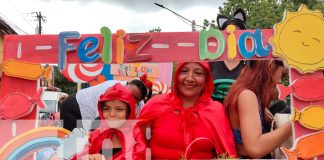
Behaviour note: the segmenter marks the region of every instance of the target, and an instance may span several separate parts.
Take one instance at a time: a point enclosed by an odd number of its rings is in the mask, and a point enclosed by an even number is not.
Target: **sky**
[[[122,29],[129,33],[136,33],[147,32],[152,29],[160,27],[163,32],[187,32],[192,31],[191,25],[188,21],[187,24],[171,12],[163,8],[157,6],[153,3],[158,3],[164,6],[190,20],[195,20],[196,24],[203,25],[203,19],[211,20],[215,20],[218,13],[218,7],[223,6],[224,0],[1,0],[0,11],[0,16],[16,30],[20,34],[35,34],[37,24],[35,12],[41,12],[42,15],[45,16],[46,22],[42,24],[43,29],[41,34],[58,34],[63,31],[77,31],[83,34],[99,34],[101,27],[105,26],[111,29],[114,34],[118,29]],[[201,26],[196,28],[200,30]]]

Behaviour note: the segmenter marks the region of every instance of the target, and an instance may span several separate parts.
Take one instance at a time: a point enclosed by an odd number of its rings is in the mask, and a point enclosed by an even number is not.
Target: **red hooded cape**
[[[136,102],[132,93],[122,85],[118,83],[108,89],[104,94],[100,96],[98,103],[98,107],[99,115],[101,120],[101,124],[99,128],[90,133],[89,140],[89,145],[85,146],[84,150],[72,158],[75,159],[80,156],[87,154],[95,154],[100,152],[102,148],[103,141],[106,139],[111,139],[114,134],[121,140],[122,150],[112,156],[113,159],[126,159],[126,155],[132,153],[132,149],[135,144],[134,140],[133,135],[134,122],[130,122],[128,121],[119,128],[115,129],[114,128],[110,128],[106,121],[106,120],[103,116],[103,112],[100,103],[103,102],[117,99],[124,102],[128,104],[130,110],[130,114],[128,120],[135,120],[135,106]]]
[[[234,137],[232,131],[224,106],[220,103],[212,100],[211,97],[213,90],[213,84],[212,77],[210,71],[209,64],[206,62],[196,62],[202,65],[207,72],[207,83],[205,83],[205,90],[199,98],[192,107],[195,108],[195,111],[201,120],[200,123],[204,124],[210,132],[211,138],[210,140],[213,144],[218,157],[221,153],[227,153],[227,155],[233,157],[237,157],[237,153],[235,147]],[[141,120],[138,125],[143,128],[154,125],[154,121],[164,114],[170,112],[176,111],[181,112],[183,109],[182,105],[182,101],[177,95],[177,80],[179,75],[179,71],[185,63],[180,63],[177,67],[174,78],[174,84],[172,92],[168,94],[156,96],[151,99],[143,108],[140,114],[138,119]],[[190,149],[187,145],[193,141],[193,139],[187,139],[191,132],[185,128],[181,128],[184,130],[184,140],[185,146],[187,146],[186,150]],[[169,158],[166,154],[164,158]],[[175,125],[171,123],[167,125]],[[152,151],[153,155],[155,153]],[[190,115],[189,118],[190,121]]]

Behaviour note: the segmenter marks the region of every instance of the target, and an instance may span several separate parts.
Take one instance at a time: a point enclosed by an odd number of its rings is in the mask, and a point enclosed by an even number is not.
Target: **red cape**
[[[216,152],[219,157],[220,154],[227,153],[231,157],[237,157],[237,153],[235,147],[234,136],[224,107],[220,102],[215,102],[211,99],[211,95],[213,91],[213,85],[212,78],[210,72],[208,63],[199,63],[208,71],[207,76],[207,81],[204,92],[195,103],[194,108],[200,118],[206,127],[210,130],[212,138],[211,140],[215,147]],[[168,112],[179,111],[183,109],[182,105],[182,101],[177,95],[177,88],[173,87],[173,92],[165,95],[161,95],[153,97],[143,108],[138,119],[141,121],[137,124],[143,128],[150,125],[153,121],[161,115]],[[174,86],[176,86],[177,78],[179,74],[179,70],[185,63],[181,63],[177,68],[174,78]]]

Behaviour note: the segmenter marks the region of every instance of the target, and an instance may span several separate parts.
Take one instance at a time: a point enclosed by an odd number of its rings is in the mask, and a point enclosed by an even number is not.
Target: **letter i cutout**
[[[126,35],[124,30],[121,29],[117,31],[117,50],[116,61],[118,64],[122,64],[124,61],[124,43],[123,39],[125,36]]]
[[[228,57],[229,59],[233,59],[235,58],[237,53],[236,48],[236,38],[234,33],[236,29],[237,28],[233,25],[228,25],[228,28],[227,26],[226,30],[229,34],[227,41],[228,47],[227,45],[228,49],[227,47]]]

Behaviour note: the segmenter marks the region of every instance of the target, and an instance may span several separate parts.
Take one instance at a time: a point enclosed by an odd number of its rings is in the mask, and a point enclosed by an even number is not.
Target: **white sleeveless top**
[[[83,128],[88,131],[90,129],[92,120],[99,116],[97,104],[100,96],[101,95],[105,93],[107,89],[108,89],[117,83],[120,83],[126,87],[127,81],[110,80],[92,87],[86,88],[81,90],[76,93],[76,99],[79,106],[82,118],[82,120]]]

